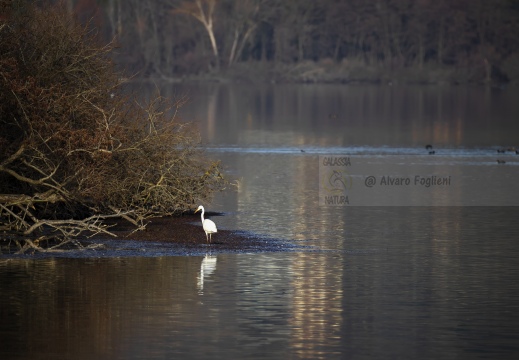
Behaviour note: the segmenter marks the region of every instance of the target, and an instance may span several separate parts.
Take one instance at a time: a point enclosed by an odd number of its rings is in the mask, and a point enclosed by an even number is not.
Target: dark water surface
[[[491,179],[516,178],[519,158],[512,152],[497,156],[497,148],[519,145],[518,92],[476,88],[410,88],[330,86],[231,86],[203,85],[163,90],[163,94],[187,93],[193,101],[181,112],[185,118],[199,121],[204,141],[209,145],[208,156],[221,159],[230,175],[238,181],[236,191],[219,194],[208,209],[226,214],[212,219],[222,228],[251,231],[302,246],[297,251],[231,254],[208,248],[205,256],[171,256],[162,248],[160,257],[101,257],[93,251],[91,258],[56,258],[32,259],[0,258],[0,359],[88,359],[265,358],[506,359],[519,356],[519,209],[515,206],[318,206],[319,154],[343,154],[369,161],[391,156],[409,157],[465,178],[475,177],[474,166]],[[491,199],[514,201],[519,188],[483,182],[482,191]],[[431,143],[438,152],[433,157],[427,154],[423,145]],[[499,157],[507,160],[506,164],[496,164]]]

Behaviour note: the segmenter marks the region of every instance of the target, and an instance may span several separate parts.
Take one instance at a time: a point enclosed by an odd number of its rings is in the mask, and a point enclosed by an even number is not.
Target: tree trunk
[[[445,26],[444,24],[445,18],[443,17],[440,18],[438,35],[437,52],[437,61],[439,65],[443,65],[443,58],[444,40]]]

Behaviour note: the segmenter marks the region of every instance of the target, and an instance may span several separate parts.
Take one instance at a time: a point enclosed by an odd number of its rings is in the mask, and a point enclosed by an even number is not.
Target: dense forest
[[[119,47],[117,62],[132,72],[145,77],[176,78],[189,75],[216,74],[262,78],[271,81],[374,81],[395,80],[401,77],[420,82],[448,81],[453,82],[506,82],[519,80],[519,0],[258,0],[68,0],[69,8],[85,22],[91,18],[106,39],[115,39]]]

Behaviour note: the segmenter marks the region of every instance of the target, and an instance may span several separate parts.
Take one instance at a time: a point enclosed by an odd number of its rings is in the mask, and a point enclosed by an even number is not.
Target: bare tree
[[[111,38],[115,38],[123,33],[122,8],[121,0],[107,0],[106,10],[110,24]]]
[[[218,47],[215,36],[214,26],[214,21],[216,4],[217,0],[192,0],[188,1],[185,1],[173,9],[174,13],[182,13],[193,17],[203,25],[209,37],[215,61],[215,65],[216,69],[219,69],[220,63]]]
[[[232,15],[232,46],[229,54],[228,65],[231,66],[242,53],[245,46],[252,36],[257,28],[260,21],[258,16],[261,15],[261,6],[263,2],[262,0],[244,0],[242,1],[234,1],[234,7]]]
[[[198,201],[221,189],[225,181],[219,170],[219,163],[207,160],[199,147],[200,137],[194,126],[177,120],[177,111],[185,99],[180,99],[172,103],[158,95],[143,104],[136,96],[123,92],[120,73],[116,73],[110,57],[114,44],[98,45],[95,32],[72,21],[65,9],[58,6],[47,9],[30,7],[26,13],[2,23],[0,27],[0,168],[0,229],[4,231],[3,241],[16,244],[21,252],[33,249],[43,250],[41,244],[52,240],[51,250],[75,240],[82,235],[111,234],[106,219],[122,218],[134,225],[136,230],[144,229],[149,217],[173,214],[189,209]]]

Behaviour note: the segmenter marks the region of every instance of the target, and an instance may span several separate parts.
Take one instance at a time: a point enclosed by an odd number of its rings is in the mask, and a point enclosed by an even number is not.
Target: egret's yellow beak
[[[196,213],[200,210],[198,208],[194,213]]]

